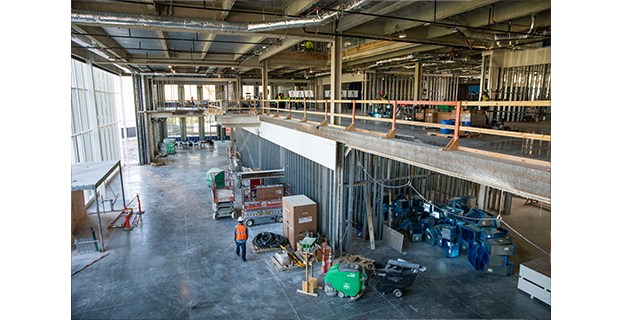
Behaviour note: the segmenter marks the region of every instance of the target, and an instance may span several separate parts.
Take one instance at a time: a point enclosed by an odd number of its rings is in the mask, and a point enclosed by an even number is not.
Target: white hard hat
[[[244,222],[244,218],[241,216],[236,220],[239,222]]]

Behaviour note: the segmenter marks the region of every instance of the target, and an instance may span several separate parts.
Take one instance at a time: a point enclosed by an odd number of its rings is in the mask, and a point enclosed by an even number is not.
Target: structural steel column
[[[352,223],[353,219],[353,212],[354,200],[353,198],[354,194],[353,189],[355,170],[354,161],[355,163],[355,155],[356,151],[354,149],[350,149],[348,163],[349,167],[348,172],[348,195],[347,216],[347,231],[346,229],[347,237],[345,238],[346,244],[346,251],[351,253],[352,231],[353,227]]]
[[[422,77],[422,64],[421,62],[417,62],[416,64],[415,62],[415,73],[413,81],[413,95],[412,99],[417,100],[421,100],[421,96],[420,92]]]
[[[331,100],[341,100],[341,84],[342,62],[342,37],[336,35],[331,47],[331,75],[330,80],[331,96]],[[341,113],[341,105],[331,102],[330,111],[332,113]],[[340,124],[340,118],[335,119],[335,117],[331,115],[329,118],[329,123],[334,124]]]
[[[199,116],[198,118],[199,132],[199,140],[201,141],[205,141],[205,117],[203,116]],[[204,99],[203,94],[202,85],[197,85],[197,103],[200,104]]]
[[[89,114],[88,120],[89,122],[89,128],[92,130],[91,141],[94,147],[92,148],[93,156],[93,161],[103,161],[102,154],[98,119],[100,113],[97,107],[95,90],[94,85],[94,79],[92,62],[90,59],[85,61],[87,65],[86,72],[86,81],[85,81],[87,92],[86,99],[87,97],[87,104],[94,112]]]
[[[268,65],[266,60],[265,60],[261,62],[261,72],[262,82],[261,87],[262,99],[268,99]],[[267,106],[262,100],[262,108],[270,107],[268,102]]]

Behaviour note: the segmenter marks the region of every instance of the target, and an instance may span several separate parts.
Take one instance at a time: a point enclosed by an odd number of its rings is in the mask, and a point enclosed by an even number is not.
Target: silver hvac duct
[[[453,27],[452,31],[460,33],[466,37],[472,39],[482,40],[494,42],[507,41],[513,40],[526,39],[533,36],[532,32],[533,32],[535,25],[535,14],[531,14],[531,23],[530,28],[526,34],[514,35],[505,35],[501,36],[497,34],[478,32],[471,32],[468,28],[460,26]]]
[[[354,10],[359,8],[369,0],[355,0],[346,5],[334,9],[338,11],[326,12],[320,15],[319,13],[314,17],[299,18],[291,19],[284,19],[262,23],[254,23],[248,25],[248,31],[265,31],[281,29],[286,29],[302,27],[310,27],[323,25],[332,21],[340,14],[340,11],[345,11]]]
[[[500,36],[496,33],[494,36],[495,41],[506,41],[515,40],[526,39],[533,35],[532,34],[535,24],[535,14],[531,14],[531,23],[530,28],[527,33],[528,34],[518,35],[510,35]]]
[[[140,15],[131,15],[115,13],[83,12],[77,11],[71,13],[72,23],[83,24],[92,24],[113,26],[120,27],[134,27],[139,26],[144,29],[153,29],[157,30],[166,29],[171,29],[192,32],[207,32],[211,31],[234,32],[255,32],[314,26],[325,24],[333,20],[343,11],[355,10],[370,0],[355,0],[344,6],[339,6],[329,13],[319,13],[313,17],[284,19],[269,22],[253,23],[246,24],[221,21],[211,21],[176,18],[162,18],[154,16]]]
[[[223,31],[238,32],[247,31],[248,24],[243,24],[220,21],[205,21],[177,18],[168,18],[164,19],[159,17],[143,15],[130,15],[115,13],[79,12],[71,12],[72,23],[83,24],[93,24],[128,28],[138,26],[145,29],[152,29],[156,30],[167,29],[185,30],[189,32],[210,31]]]

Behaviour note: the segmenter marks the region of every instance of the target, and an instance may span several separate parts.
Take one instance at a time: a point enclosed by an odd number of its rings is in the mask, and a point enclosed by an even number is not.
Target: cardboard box
[[[415,113],[415,120],[418,121],[424,121],[425,119],[425,113]]]
[[[257,186],[255,190],[256,190],[257,201],[263,201],[278,200],[283,197],[283,189],[284,189],[282,185],[265,185],[261,186]]]
[[[287,196],[282,198],[283,208],[283,235],[288,238],[289,242],[293,245],[304,238],[306,231],[317,233],[317,204],[313,201],[304,195],[296,195],[292,196]]]
[[[456,115],[451,113],[453,112],[438,112],[438,121],[436,122],[440,122],[440,120],[455,120]]]
[[[438,123],[438,112],[434,111],[426,110],[425,115],[425,122]]]

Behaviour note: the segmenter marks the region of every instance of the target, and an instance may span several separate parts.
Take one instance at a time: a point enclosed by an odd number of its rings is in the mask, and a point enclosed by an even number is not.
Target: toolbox
[[[423,239],[423,234],[421,233],[413,233],[412,236],[412,242],[421,242]]]
[[[454,258],[458,256],[459,255],[460,245],[457,243],[449,243],[447,251],[449,259],[450,258]]]
[[[456,237],[456,232],[457,228],[454,226],[443,226],[441,229],[441,235],[443,239],[452,240],[454,240]]]
[[[465,240],[470,242],[481,238],[482,228],[470,223],[466,223],[462,226],[461,231],[461,239]]]
[[[505,266],[508,264],[509,260],[509,256],[497,255],[490,255],[489,257],[489,261],[488,265],[491,266]]]
[[[484,268],[484,273],[487,274],[495,275],[508,276],[512,274],[514,264],[512,262],[508,262],[506,266],[495,266],[489,265]]]
[[[492,256],[496,255],[501,256],[508,256],[513,255],[514,246],[511,240],[507,238],[494,238],[486,241],[486,248],[489,254]]]

